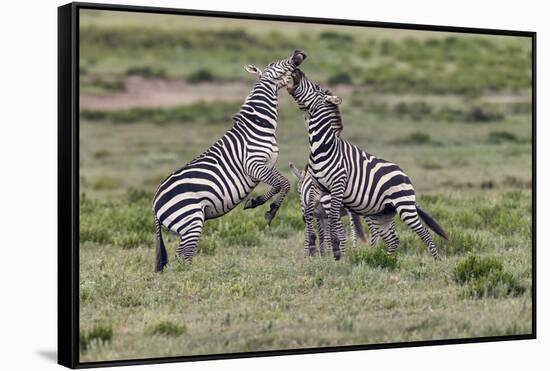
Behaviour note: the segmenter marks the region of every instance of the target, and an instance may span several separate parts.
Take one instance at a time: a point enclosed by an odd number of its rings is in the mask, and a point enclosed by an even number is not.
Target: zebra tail
[[[435,219],[431,217],[428,213],[423,210],[417,205],[416,207],[418,213],[420,217],[433,231],[446,240],[450,240],[448,234],[438,223]]]
[[[154,219],[156,232],[156,263],[155,272],[162,272],[164,268],[168,262],[168,258],[167,253],[162,236],[162,231],[160,223],[156,215],[154,215]]]
[[[352,212],[350,214],[353,221],[353,227],[355,230],[356,235],[359,237],[362,242],[366,242],[366,238],[363,226],[360,216]]]

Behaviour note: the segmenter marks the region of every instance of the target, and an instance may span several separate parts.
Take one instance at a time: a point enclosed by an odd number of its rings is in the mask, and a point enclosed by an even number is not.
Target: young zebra
[[[333,95],[308,79],[299,68],[292,73],[293,81],[286,87],[300,109],[304,110],[310,145],[309,171],[320,186],[331,195],[331,206],[329,214],[330,235],[335,259],[340,260],[343,230],[343,226],[340,220],[340,209],[342,204],[351,211],[357,214],[369,217],[366,221],[373,224],[379,232],[377,235],[385,241],[389,253],[395,252],[400,242],[395,230],[393,219],[396,213],[413,230],[418,234],[436,260],[440,258],[430,234],[420,221],[421,218],[435,233],[448,240],[448,235],[439,224],[417,205],[414,189],[409,178],[397,165],[371,155],[354,145],[339,137],[339,131],[335,127],[343,125],[338,105],[342,102],[340,98]],[[313,229],[311,218],[306,218],[306,244],[313,245],[310,238]],[[309,214],[314,205],[309,204],[305,215]]]
[[[313,215],[317,222],[320,252],[323,257],[325,253],[325,246],[330,240],[328,221],[328,216],[331,201],[330,194],[321,191],[317,188],[311,175],[307,171],[307,167],[301,172],[291,161],[289,165],[291,172],[298,178],[297,188],[300,198],[302,214],[306,220],[305,213],[308,203],[312,203],[315,205],[313,209]],[[363,241],[365,241],[365,236],[359,215],[351,212],[343,206],[340,210],[340,217],[348,215],[350,224],[350,232],[353,248],[357,248],[357,235]],[[311,256],[316,254],[315,244],[316,234],[309,237],[313,239],[313,246],[305,245],[305,255]]]
[[[306,57],[304,52],[297,50],[290,57],[270,64],[262,71],[256,67],[249,65],[245,67],[247,71],[258,76],[257,82],[238,113],[233,116],[233,126],[213,145],[205,152],[183,167],[175,171],[161,183],[155,194],[152,207],[156,229],[156,272],[162,271],[168,260],[161,232],[161,225],[179,235],[181,239],[175,254],[191,264],[200,237],[205,220],[219,217],[227,213],[243,201],[260,182],[270,185],[271,189],[264,194],[246,202],[245,208],[254,208],[263,204],[277,194],[276,200],[271,205],[265,216],[268,223],[273,219],[290,188],[289,181],[278,172],[274,167],[279,151],[276,140],[278,90],[287,85],[291,80],[290,74]]]

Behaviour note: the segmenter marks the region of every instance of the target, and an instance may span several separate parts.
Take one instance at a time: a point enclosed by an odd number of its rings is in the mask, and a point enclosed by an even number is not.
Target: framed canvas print
[[[535,36],[535,32],[468,28],[79,3],[59,7],[59,253],[59,363],[70,368],[511,340],[536,338],[535,241]]]

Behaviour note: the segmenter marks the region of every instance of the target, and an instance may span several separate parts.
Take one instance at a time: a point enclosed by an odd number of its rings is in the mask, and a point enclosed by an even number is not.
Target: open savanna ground
[[[96,12],[84,12],[81,21],[80,222],[80,361],[91,361],[442,339],[531,333],[532,320],[532,196],[530,41],[520,38],[352,28],[299,24],[283,27],[276,23],[207,21],[170,16]],[[192,267],[174,259],[177,237],[164,233],[171,261],[163,274],[154,274],[154,229],[150,204],[157,186],[166,176],[204,151],[232,125],[231,119],[255,81],[241,69],[244,63],[261,65],[286,56],[297,47],[309,53],[302,67],[307,74],[343,98],[344,137],[371,153],[400,165],[413,181],[421,204],[450,233],[450,241],[434,239],[445,260],[435,263],[420,240],[398,221],[401,244],[396,256],[387,256],[381,247],[362,244],[338,263],[329,257],[303,258],[303,224],[295,185],[270,227],[262,217],[268,206],[246,211],[240,206],[226,216],[207,222]],[[303,168],[309,153],[303,115],[283,90],[280,94],[278,134],[280,153],[276,167],[294,181],[287,167],[289,160]],[[266,190],[260,185],[254,195]]]

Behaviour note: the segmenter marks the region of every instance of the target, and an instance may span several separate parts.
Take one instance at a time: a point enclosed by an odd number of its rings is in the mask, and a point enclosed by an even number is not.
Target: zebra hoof
[[[269,211],[265,213],[264,217],[268,225],[270,225],[274,217],[274,214],[273,214]]]
[[[257,207],[258,205],[256,199],[248,199],[245,204],[244,207],[244,209],[248,209]]]
[[[271,222],[275,216],[276,213],[278,209],[277,205],[274,203],[273,202],[270,206],[270,210],[266,212],[264,216],[267,223],[269,226],[271,223]]]
[[[439,262],[443,260],[443,258],[438,254],[436,255],[434,255],[434,260]]]
[[[335,251],[334,254],[334,258],[337,262],[338,261],[341,259],[341,252],[339,251]]]

